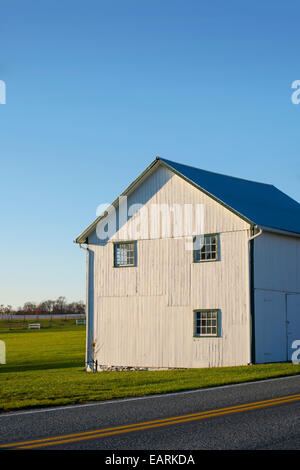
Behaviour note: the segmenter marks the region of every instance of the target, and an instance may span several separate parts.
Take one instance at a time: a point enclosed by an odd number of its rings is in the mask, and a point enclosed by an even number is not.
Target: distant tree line
[[[30,302],[25,302],[22,307],[14,308],[10,305],[0,305],[0,315],[35,315],[50,315],[81,314],[85,314],[85,305],[83,301],[74,302],[68,303],[65,297],[61,296],[54,300],[47,300],[40,303]]]

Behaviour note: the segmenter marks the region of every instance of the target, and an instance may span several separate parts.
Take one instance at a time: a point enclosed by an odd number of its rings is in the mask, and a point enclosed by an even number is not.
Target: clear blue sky
[[[0,303],[17,306],[28,300],[38,301],[65,295],[69,301],[85,299],[85,254],[72,241],[94,219],[98,204],[112,201],[157,155],[209,170],[273,184],[300,202],[300,106],[291,103],[291,83],[300,78],[299,29],[300,5],[292,1],[130,0],[103,1],[53,0],[12,0],[1,3],[0,79],[7,85],[7,103],[0,106],[1,207],[0,288]]]

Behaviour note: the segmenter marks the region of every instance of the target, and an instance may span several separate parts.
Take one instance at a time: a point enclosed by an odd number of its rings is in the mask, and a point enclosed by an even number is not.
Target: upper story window
[[[200,235],[194,237],[193,258],[194,262],[215,261],[219,259],[219,234],[210,234],[208,235]]]
[[[134,242],[122,242],[118,243],[114,243],[114,266],[117,267],[124,267],[135,266],[136,258],[136,243]]]

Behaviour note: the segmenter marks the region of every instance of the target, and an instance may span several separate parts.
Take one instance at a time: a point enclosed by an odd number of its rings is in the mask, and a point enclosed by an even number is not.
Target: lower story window
[[[218,336],[218,310],[198,310],[194,312],[194,336],[197,337],[214,336]]]

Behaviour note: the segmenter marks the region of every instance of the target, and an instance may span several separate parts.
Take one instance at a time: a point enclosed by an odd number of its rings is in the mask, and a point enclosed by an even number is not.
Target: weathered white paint
[[[155,239],[149,239],[143,232],[137,242],[137,266],[128,268],[113,268],[113,241],[119,239],[132,239],[128,236],[123,238],[124,228],[130,232],[129,227],[140,216],[141,210],[121,227],[117,227],[116,233],[106,242],[100,241],[94,232],[87,240],[93,267],[90,262],[88,334],[88,342],[95,341],[95,357],[99,364],[147,367],[193,367],[226,366],[250,363],[249,270],[248,249],[249,225],[230,211],[164,167],[158,167],[128,198],[128,206],[138,203],[149,209],[152,204],[203,204],[205,212],[204,233],[220,233],[220,261],[193,263],[193,253],[185,249],[185,237],[175,238],[174,226],[166,238],[158,230]],[[193,338],[193,309],[219,309],[221,321],[221,336],[216,338]],[[155,223],[151,217],[150,209],[150,223]]]
[[[262,235],[255,240],[254,249],[254,278],[255,288],[269,290],[294,293],[300,293],[300,238],[281,235],[264,231]]]
[[[300,339],[300,291],[300,238],[265,232],[254,241],[254,275],[255,297],[255,324],[256,362],[267,362],[286,361],[291,359],[291,338]]]

